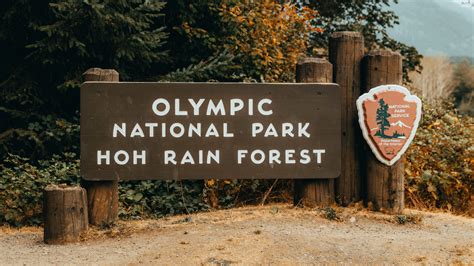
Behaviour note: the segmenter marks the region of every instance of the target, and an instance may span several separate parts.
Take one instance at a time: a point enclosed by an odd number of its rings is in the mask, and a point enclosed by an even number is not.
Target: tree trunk
[[[94,225],[113,224],[118,218],[118,180],[112,181],[90,181],[82,180],[82,186],[86,188],[88,200],[89,218],[89,222]],[[84,81],[94,81],[115,82],[119,82],[119,73],[112,69],[91,68],[83,74]]]
[[[44,193],[43,216],[44,214],[44,242],[48,244],[60,244],[70,242],[76,242],[80,240],[80,235],[88,229],[87,197],[86,192],[82,187],[68,187],[64,185],[57,186],[55,185],[50,185],[45,188]]]
[[[294,182],[294,205],[302,204],[303,206],[329,205],[334,202],[334,179],[296,179]],[[333,71],[331,63],[324,59],[314,58],[305,58],[298,61],[296,69],[296,81],[302,83],[332,83],[332,73]]]
[[[361,193],[362,181],[360,169],[361,144],[363,140],[358,124],[357,116],[356,101],[360,94],[360,65],[364,52],[364,39],[361,33],[357,32],[336,32],[331,35],[329,43],[329,59],[334,67],[333,79],[341,88],[341,97],[342,109],[341,118],[342,140],[341,152],[342,153],[341,175],[336,181],[336,199],[344,206],[361,199]]]
[[[401,213],[404,208],[404,157],[400,158],[394,165],[388,166],[378,161],[366,144],[365,149],[366,156],[367,194],[367,201],[371,203],[375,210],[383,211],[389,213]],[[376,86],[388,84],[396,84],[401,85],[403,76],[402,67],[402,58],[400,54],[394,52],[381,50],[383,51],[374,51],[367,54],[363,61],[363,79],[362,88],[365,93]]]

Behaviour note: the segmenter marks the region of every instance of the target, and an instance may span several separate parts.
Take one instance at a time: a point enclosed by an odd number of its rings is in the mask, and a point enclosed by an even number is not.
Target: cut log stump
[[[85,189],[77,186],[72,187],[63,185],[48,185],[44,191],[44,202],[43,206],[44,222],[44,242],[48,244],[61,244],[71,242],[76,242],[80,240],[80,235],[88,229],[87,197]]]

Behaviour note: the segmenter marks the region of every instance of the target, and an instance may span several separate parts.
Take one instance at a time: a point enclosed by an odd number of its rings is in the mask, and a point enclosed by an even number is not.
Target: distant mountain
[[[468,57],[474,57],[474,5],[470,5],[474,0],[399,0],[398,4],[391,4],[390,9],[394,11],[399,17],[400,25],[396,25],[395,28],[388,30],[389,34],[397,40],[416,47],[423,55],[437,55],[442,54],[447,56]]]

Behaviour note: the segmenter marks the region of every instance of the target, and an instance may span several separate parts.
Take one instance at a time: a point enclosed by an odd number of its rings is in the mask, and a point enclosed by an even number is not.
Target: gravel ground
[[[45,245],[42,241],[42,228],[29,227],[20,229],[0,228],[0,265],[42,265],[46,264],[67,265],[73,264],[128,265],[148,264],[159,265],[176,265],[289,264],[349,263],[362,264],[372,263],[409,264],[417,263],[426,264],[474,264],[474,219],[447,214],[407,210],[406,217],[414,219],[416,223],[399,224],[395,216],[386,215],[355,208],[336,208],[337,220],[328,220],[324,210],[294,208],[289,205],[272,205],[261,207],[247,207],[165,218],[156,220],[134,221],[120,221],[116,227],[109,229],[94,228],[85,234],[81,242],[67,245]]]

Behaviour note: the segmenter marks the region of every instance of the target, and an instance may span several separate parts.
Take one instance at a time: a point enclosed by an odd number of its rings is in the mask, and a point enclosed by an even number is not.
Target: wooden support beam
[[[88,181],[82,180],[82,186],[87,190],[89,217],[89,222],[94,225],[113,224],[118,218],[118,180],[112,181]],[[84,81],[94,81],[115,82],[119,82],[119,73],[112,69],[91,68],[83,74]]]
[[[294,205],[302,204],[304,206],[314,206],[319,205],[326,206],[332,204],[334,201],[334,179],[295,179],[294,184]],[[298,61],[296,69],[296,81],[300,83],[331,83],[333,76],[333,65],[326,60],[318,58],[305,58]]]
[[[344,206],[361,199],[361,194],[362,180],[360,170],[360,159],[363,139],[358,124],[356,102],[361,93],[360,88],[360,65],[364,52],[364,39],[362,34],[358,32],[337,32],[330,35],[329,48],[329,60],[333,65],[333,81],[341,86],[341,112],[342,145],[341,148],[342,154],[341,175],[335,182],[336,196],[336,200]]]
[[[382,211],[389,213],[401,213],[404,208],[404,160],[403,156],[393,166],[388,166],[378,161],[368,146],[365,149],[366,157],[367,193],[367,201],[372,203],[375,210]],[[383,50],[369,52],[364,58],[362,63],[363,75],[362,87],[364,93],[379,85],[394,84],[401,85],[403,80],[402,63],[402,57],[399,53]]]

